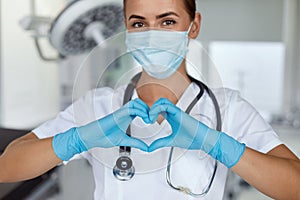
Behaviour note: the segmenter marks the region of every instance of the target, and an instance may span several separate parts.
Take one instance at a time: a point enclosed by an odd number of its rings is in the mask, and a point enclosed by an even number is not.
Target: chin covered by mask
[[[157,79],[164,79],[170,77],[173,73],[177,71],[184,59],[188,51],[188,40],[189,42],[188,34],[192,24],[191,24],[188,31],[175,31],[157,30],[153,30],[134,32],[126,32],[126,44],[128,52],[132,55],[135,60],[142,66],[146,73],[153,77]]]

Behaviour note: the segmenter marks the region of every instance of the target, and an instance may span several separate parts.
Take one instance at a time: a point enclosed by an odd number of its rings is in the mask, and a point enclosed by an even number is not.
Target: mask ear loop
[[[194,22],[192,21],[189,26],[188,30],[186,32],[188,36],[190,32]]]

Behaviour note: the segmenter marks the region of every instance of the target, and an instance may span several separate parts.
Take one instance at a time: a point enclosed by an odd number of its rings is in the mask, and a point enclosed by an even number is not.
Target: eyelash
[[[167,24],[163,26],[167,26],[176,24],[176,21],[171,19],[167,20],[165,20],[162,22],[164,23],[162,24],[167,23]]]
[[[139,28],[144,27],[144,24],[146,23],[142,22],[134,22],[132,25],[133,28]],[[143,26],[140,26],[141,25]]]
[[[170,19],[169,20],[165,20],[162,22],[163,26],[167,26],[174,25],[178,22],[174,21],[176,20]],[[139,22],[134,22],[131,26],[134,28],[141,28],[145,26],[145,23],[141,21],[137,21]]]

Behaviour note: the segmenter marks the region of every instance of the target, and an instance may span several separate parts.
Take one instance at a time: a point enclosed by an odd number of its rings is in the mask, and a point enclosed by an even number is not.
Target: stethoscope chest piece
[[[116,178],[121,181],[127,181],[131,179],[134,175],[135,173],[135,169],[133,165],[133,163],[129,156],[122,156],[117,159],[115,167],[113,169],[113,173]]]
[[[135,172],[135,168],[133,167],[133,163],[130,157],[130,153],[131,147],[127,147],[121,146],[119,149],[119,158],[117,159],[115,167],[113,169],[113,173],[116,178],[121,181],[128,181],[134,176]],[[211,90],[203,83],[191,77],[190,76],[190,80],[194,82],[199,86],[200,90],[198,94],[190,104],[185,111],[188,115],[193,108],[200,99],[206,90],[214,105],[216,114],[217,122],[216,131],[222,131],[222,123],[220,109],[218,102],[215,96]],[[215,159],[215,163],[212,176],[210,181],[205,190],[201,193],[193,193],[190,189],[186,187],[176,186],[172,184],[170,175],[173,151],[173,146],[170,150],[166,174],[167,183],[174,189],[185,193],[194,197],[202,197],[208,193],[215,177],[218,165],[218,163]],[[139,73],[132,79],[130,84],[126,87],[123,103],[124,105],[131,100],[136,84],[140,77],[142,73]],[[126,132],[128,136],[132,136],[131,135],[130,125]]]

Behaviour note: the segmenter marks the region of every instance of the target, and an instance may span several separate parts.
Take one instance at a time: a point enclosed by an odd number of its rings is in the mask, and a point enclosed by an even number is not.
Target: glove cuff
[[[208,154],[222,163],[228,168],[230,168],[237,164],[244,153],[246,146],[245,144],[239,142],[225,133],[216,131],[214,130],[210,130],[207,135],[205,142],[210,144],[210,149],[211,150],[207,149]]]
[[[79,137],[77,132],[77,128],[72,128],[67,131],[66,132],[55,135],[52,141],[52,146],[54,151],[58,158],[59,158],[64,161],[68,161],[69,160],[76,154],[83,153],[81,152],[87,151],[87,149],[84,145]]]

